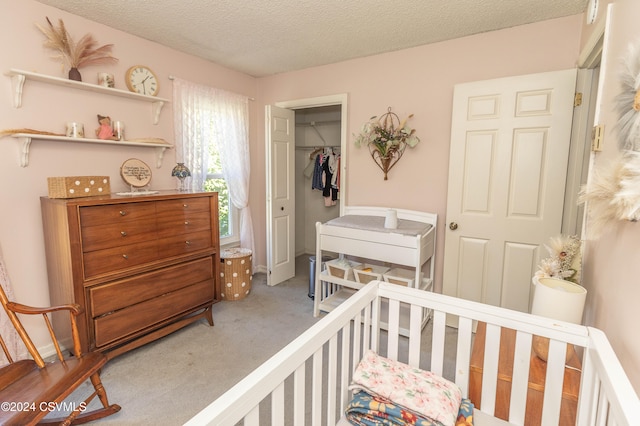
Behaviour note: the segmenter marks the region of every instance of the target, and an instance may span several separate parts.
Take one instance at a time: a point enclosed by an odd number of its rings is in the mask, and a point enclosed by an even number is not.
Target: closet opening
[[[340,215],[341,179],[340,172],[342,133],[342,105],[329,105],[295,110],[295,241],[296,275],[308,271],[309,257],[315,255],[316,239],[315,222],[325,222]],[[303,271],[298,271],[298,266],[303,267]]]

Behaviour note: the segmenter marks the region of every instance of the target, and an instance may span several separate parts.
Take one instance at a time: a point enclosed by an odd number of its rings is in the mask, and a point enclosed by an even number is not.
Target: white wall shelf
[[[77,138],[62,136],[34,134],[28,133],[17,133],[10,136],[17,139],[20,146],[20,157],[19,162],[21,167],[28,167],[30,148],[32,140],[44,140],[79,143],[102,144],[125,146],[147,147],[156,149],[156,167],[161,168],[164,154],[167,149],[173,148],[173,145],[167,143],[151,142],[116,141],[99,139]]]
[[[11,78],[13,93],[13,107],[20,108],[22,104],[22,97],[23,87],[26,80],[31,80],[88,91],[99,93],[151,103],[152,107],[152,118],[153,124],[158,124],[160,113],[164,104],[169,102],[168,99],[144,95],[124,90],[106,87],[98,85],[45,75],[17,69],[11,69],[5,74]]]

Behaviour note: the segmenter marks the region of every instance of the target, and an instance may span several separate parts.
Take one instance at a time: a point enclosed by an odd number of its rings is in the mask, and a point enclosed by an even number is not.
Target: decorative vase
[[[172,170],[171,175],[179,179],[179,184],[178,191],[185,191],[184,182],[186,178],[191,176],[191,172],[184,164],[179,162]]]
[[[82,77],[78,69],[79,68],[74,67],[70,68],[68,74],[68,78],[71,80],[78,81],[82,81]]]

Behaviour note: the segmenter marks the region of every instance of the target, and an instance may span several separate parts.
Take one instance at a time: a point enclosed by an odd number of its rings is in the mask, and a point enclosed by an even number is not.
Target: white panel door
[[[267,255],[267,285],[275,285],[293,277],[295,273],[295,240],[294,236],[295,224],[295,160],[294,156],[295,142],[295,111],[268,105],[266,109],[266,135],[269,139],[267,145],[267,240],[269,244]]]
[[[451,139],[443,285],[445,294],[522,311],[529,310],[532,277],[540,257],[547,256],[542,246],[550,237],[560,233],[572,118],[576,70],[544,73],[462,84],[455,86]]]

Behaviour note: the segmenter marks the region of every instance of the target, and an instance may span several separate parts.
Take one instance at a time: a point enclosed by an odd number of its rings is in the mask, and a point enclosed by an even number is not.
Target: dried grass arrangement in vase
[[[397,114],[393,113],[390,106],[387,112],[379,118],[375,116],[362,126],[360,133],[356,136],[355,143],[357,147],[366,144],[374,161],[384,173],[384,180],[388,180],[388,173],[391,169],[399,160],[402,156],[407,146],[413,148],[420,142],[419,138],[415,135],[415,129],[409,128],[406,124],[407,120],[414,115],[410,115],[401,122]]]
[[[64,66],[69,68],[68,75],[69,79],[78,81],[82,81],[81,75],[79,71],[80,68],[91,65],[98,65],[118,62],[117,58],[110,55],[114,44],[108,44],[98,47],[96,41],[91,34],[86,34],[77,42],[73,40],[66,28],[62,19],[58,19],[58,27],[54,26],[47,16],[47,26],[36,25],[43,34],[47,38],[43,46],[57,52],[53,58],[62,62]]]

